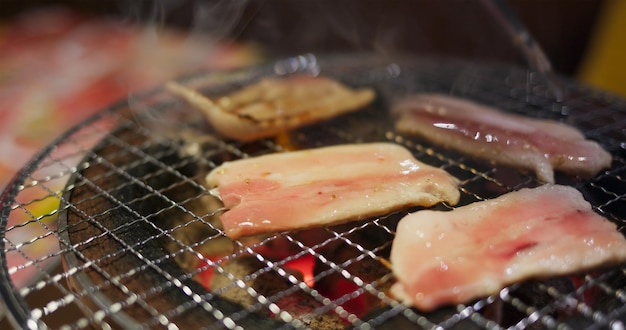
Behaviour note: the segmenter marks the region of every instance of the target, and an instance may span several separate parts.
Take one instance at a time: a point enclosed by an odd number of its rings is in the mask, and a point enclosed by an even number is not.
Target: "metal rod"
[[[563,90],[555,75],[550,61],[541,47],[532,36],[525,26],[512,10],[505,0],[481,0],[484,5],[498,22],[505,30],[510,37],[515,47],[518,48],[528,63],[530,68],[543,76],[546,80],[547,85],[553,94],[557,101],[562,101],[564,94]]]

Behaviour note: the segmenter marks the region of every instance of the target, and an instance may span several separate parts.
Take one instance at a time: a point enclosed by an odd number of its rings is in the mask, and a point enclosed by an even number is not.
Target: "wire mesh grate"
[[[556,104],[540,76],[503,64],[424,59],[401,59],[303,56],[294,60],[227,73],[195,75],[179,81],[209,95],[227,92],[269,75],[281,75],[304,71],[332,76],[350,85],[375,87],[379,98],[364,110],[290,132],[271,139],[243,143],[221,140],[203,120],[199,111],[177,101],[162,89],[135,96],[106,110],[61,136],[29,163],[2,195],[2,293],[9,317],[17,327],[44,328],[134,327],[193,328],[408,328],[550,328],[620,326],[626,317],[625,267],[592,270],[582,274],[527,281],[511,285],[492,296],[426,313],[402,305],[386,292],[395,279],[385,265],[398,220],[411,209],[346,224],[281,233],[231,241],[221,232],[218,217],[224,208],[203,183],[205,174],[225,161],[283,151],[336,144],[384,141],[405,145],[420,161],[446,170],[461,181],[461,205],[496,197],[512,190],[539,185],[533,175],[471,158],[395,132],[387,108],[398,97],[418,91],[445,92],[497,106],[505,110],[534,117],[564,120],[599,142],[613,154],[613,166],[589,181],[557,174],[556,182],[577,187],[598,212],[624,229],[626,203],[624,151],[626,147],[626,104],[623,100],[565,80],[566,100]],[[443,204],[436,208],[453,208]]]

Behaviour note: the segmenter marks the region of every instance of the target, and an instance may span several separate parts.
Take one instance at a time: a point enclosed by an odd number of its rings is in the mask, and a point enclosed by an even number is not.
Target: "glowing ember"
[[[307,284],[309,287],[313,287],[315,283],[313,271],[314,267],[315,260],[312,255],[306,254],[306,255],[288,262],[284,266],[285,268],[294,270],[302,274],[303,278],[303,282]]]
[[[319,285],[316,288],[320,294],[333,301],[337,301],[358,290],[358,286],[346,278],[341,278],[335,281],[325,281],[323,285]],[[315,259],[312,255],[307,254],[285,263],[283,268],[289,273],[302,274],[302,281],[310,287],[315,287],[314,271]],[[356,297],[351,297],[339,304],[343,308],[348,312],[360,316],[366,314],[369,310],[368,303],[364,293]],[[206,261],[202,261],[197,267],[198,271],[197,279],[207,290],[211,290],[211,282],[214,276],[214,267],[209,264],[209,261],[217,261],[221,257],[206,257]]]

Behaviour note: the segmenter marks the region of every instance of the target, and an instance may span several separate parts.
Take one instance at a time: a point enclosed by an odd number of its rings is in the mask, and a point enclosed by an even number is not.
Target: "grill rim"
[[[64,189],[59,209],[64,210],[58,214],[59,235],[63,243],[71,243],[68,227],[69,206],[75,205],[71,202],[75,189]],[[95,291],[90,295],[91,300],[97,305],[100,310],[104,310],[113,304],[102,291]],[[135,320],[125,313],[115,313],[110,317],[116,322],[122,325],[126,325],[139,328],[139,324]],[[65,267],[77,267],[80,263],[79,259],[74,251],[68,252],[61,254],[61,260]],[[95,286],[83,271],[79,271],[71,276],[78,282],[87,283],[91,283],[91,286]],[[70,176],[66,184],[66,187],[74,186],[76,182],[80,180],[79,171]],[[106,137],[91,149],[97,150],[103,147],[106,143]],[[93,156],[89,155],[85,155],[81,162],[87,162]],[[124,109],[124,106],[116,109]]]
[[[2,208],[0,215],[0,246],[3,248],[0,252],[0,267],[2,270],[0,273],[0,294],[3,298],[2,303],[9,312],[4,315],[10,317],[12,322],[22,328],[28,328],[28,323],[31,319],[29,313],[30,309],[25,299],[18,294],[9,274],[6,256],[6,231],[11,207],[20,191],[20,186],[24,183],[28,176],[34,172],[43,160],[50,155],[51,151],[81,129],[95,122],[120,108],[125,107],[126,101],[118,101],[110,106],[92,115],[63,133],[35,154],[20,170],[7,185],[0,196],[0,204]]]

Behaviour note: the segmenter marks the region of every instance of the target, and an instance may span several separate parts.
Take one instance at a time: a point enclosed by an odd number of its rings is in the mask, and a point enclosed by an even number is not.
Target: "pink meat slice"
[[[495,294],[505,286],[525,279],[570,274],[602,265],[626,261],[626,241],[614,224],[592,211],[591,206],[575,188],[556,185],[545,185],[538,188],[521,190],[503,195],[497,198],[467,205],[448,212],[426,210],[416,212],[405,217],[399,222],[390,257],[393,272],[398,282],[392,286],[391,293],[406,304],[428,311],[443,305],[464,303],[476,298]]]
[[[318,226],[363,219],[371,216],[384,214],[392,210],[409,206],[431,206],[440,202],[446,202],[454,206],[459,200],[458,180],[443,170],[417,161],[405,147],[391,143],[371,143],[341,145],[307,150],[279,153],[226,162],[209,173],[206,179],[209,187],[215,187],[227,210],[220,218],[226,233],[230,238]]]
[[[466,100],[438,94],[418,94],[396,103],[393,111],[400,114],[396,127],[399,132],[416,135],[442,146],[454,149],[479,158],[487,159],[496,163],[534,171],[539,180],[548,183],[554,183],[554,169],[559,170],[565,173],[585,177],[592,177],[611,165],[612,156],[597,143],[586,139],[576,128],[556,121],[542,120],[504,113],[496,109]]]

